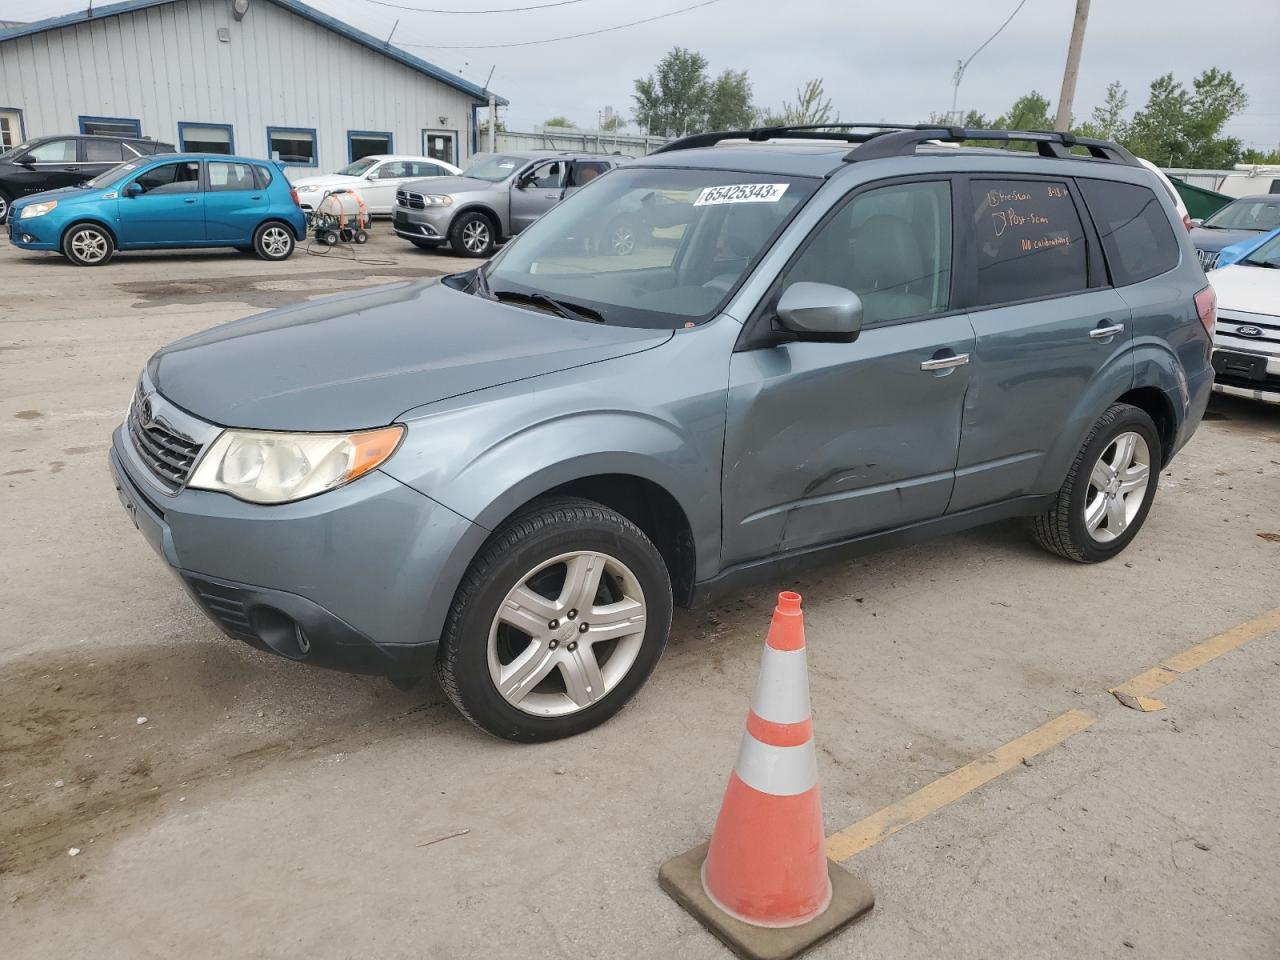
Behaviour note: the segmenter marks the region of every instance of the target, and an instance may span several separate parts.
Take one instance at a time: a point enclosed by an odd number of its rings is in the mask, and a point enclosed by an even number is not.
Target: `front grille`
[[[1197,250],[1198,258],[1203,269],[1207,271],[1214,268],[1219,256],[1220,251],[1213,251]]]
[[[1218,338],[1228,337],[1232,338],[1231,342],[1219,344],[1225,346],[1247,348],[1256,352],[1274,354],[1280,353],[1280,317],[1268,317],[1264,319],[1254,316],[1238,316],[1229,310],[1224,312],[1220,310],[1217,315],[1215,333]],[[1242,329],[1248,333],[1241,333]]]
[[[423,194],[399,190],[396,196],[397,204],[408,209],[425,209],[426,205]]]
[[[128,418],[128,428],[135,450],[154,475],[169,489],[176,490],[186,482],[201,448],[200,444],[173,432],[158,422],[144,423],[142,411],[143,403],[134,402]]]

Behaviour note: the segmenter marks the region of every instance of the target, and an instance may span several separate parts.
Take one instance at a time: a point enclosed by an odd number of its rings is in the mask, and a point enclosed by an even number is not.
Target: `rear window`
[[[266,189],[271,183],[273,179],[273,175],[266,167],[255,165],[252,166],[253,175],[258,189]]]
[[[1079,185],[1098,230],[1113,282],[1117,286],[1132,284],[1157,276],[1176,267],[1180,259],[1180,250],[1167,216],[1155,194],[1146,187],[1112,181],[1078,180]]]
[[[977,267],[977,304],[990,305],[1069,294],[1088,288],[1087,259],[1083,227],[1066,181],[1033,180],[976,179],[970,182],[974,211],[973,222]]]

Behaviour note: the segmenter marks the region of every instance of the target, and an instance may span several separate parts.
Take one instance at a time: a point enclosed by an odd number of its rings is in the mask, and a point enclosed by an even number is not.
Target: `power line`
[[[571,5],[583,2],[586,0],[555,0],[551,2],[535,5],[504,8],[469,9],[465,10],[455,9],[442,9],[426,8],[390,2],[386,0],[366,0],[366,2],[381,6],[402,10],[434,14],[454,14],[465,15],[488,14],[498,14],[540,10]]]
[[[985,47],[991,43],[1009,24],[1024,6],[1027,0],[1020,0],[1017,6],[1009,16],[992,35],[985,40],[967,59],[958,62],[957,68],[953,80],[953,100],[950,120],[955,121],[956,107],[960,83],[967,67]]]
[[[550,43],[602,34],[660,20],[683,13],[722,2],[722,0],[704,0],[702,2],[657,15],[617,25],[574,34],[536,40],[505,43],[483,44],[453,44],[449,45],[399,42],[397,46],[439,50],[444,49],[487,49],[521,47]]]

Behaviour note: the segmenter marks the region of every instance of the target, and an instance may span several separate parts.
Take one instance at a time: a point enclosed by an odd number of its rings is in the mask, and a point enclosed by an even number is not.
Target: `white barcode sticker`
[[[698,206],[734,203],[778,202],[789,187],[784,183],[755,183],[751,184],[725,185],[703,188],[693,205]]]

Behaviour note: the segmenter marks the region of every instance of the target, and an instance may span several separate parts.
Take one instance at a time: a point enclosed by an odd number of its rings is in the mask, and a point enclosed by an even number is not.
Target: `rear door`
[[[141,173],[122,188],[118,204],[121,246],[140,245],[176,245],[199,244],[206,239],[206,231],[204,209],[205,193],[201,190],[199,161],[175,161],[157,165]],[[135,182],[142,191],[136,194],[129,189]]]
[[[974,175],[959,184],[967,208],[958,243],[960,280],[976,337],[970,394],[966,401],[951,513],[1024,495],[1047,492],[1044,483],[1060,484],[1062,477],[1043,477],[1049,452],[1064,432],[1080,440],[1097,413],[1082,410],[1082,402],[1098,377],[1114,377],[1121,393],[1132,383],[1130,308],[1109,283],[1094,231],[1073,183],[1062,177]]]
[[[213,242],[222,241],[248,244],[270,205],[267,191],[259,187],[250,164],[230,161],[206,161],[206,187],[203,198],[206,239]]]
[[[105,138],[86,137],[80,139],[80,153],[82,161],[82,174],[85,180],[95,177],[127,159],[136,159],[136,153],[126,149],[122,141]]]
[[[772,305],[790,283],[806,281],[832,284],[857,292],[864,304],[864,326],[853,343],[771,342],[742,344],[731,360],[723,484],[725,565],[895,528],[943,515],[951,497],[965,393],[970,382],[974,336],[965,312],[952,307],[952,187],[946,178],[903,181],[864,189],[842,204],[819,226],[774,286],[761,319],[771,321]],[[750,217],[732,225],[722,242],[723,256],[732,256],[735,237],[751,230]],[[742,204],[746,213],[765,204]]]
[[[561,159],[540,162],[513,182],[511,192],[511,228],[513,234],[518,233],[559,202],[565,183],[568,161]]]

